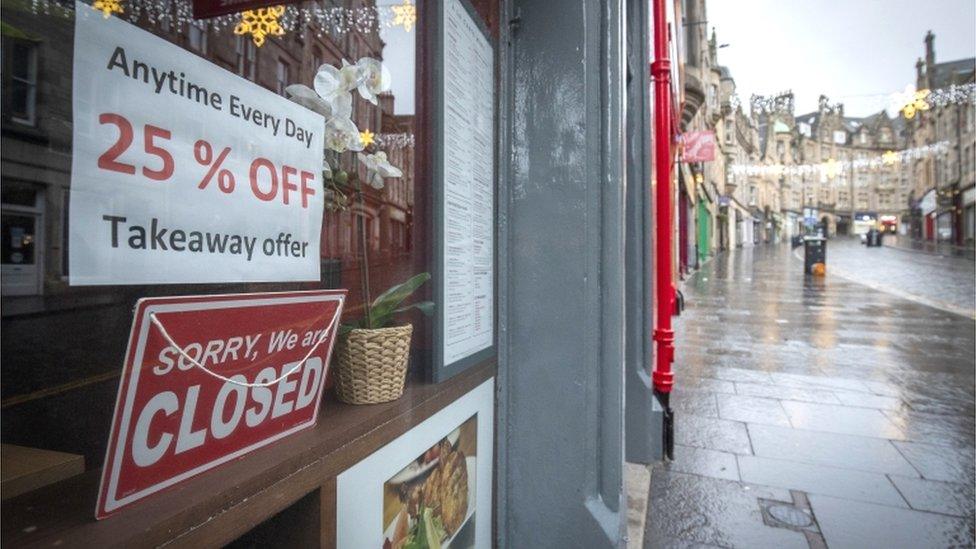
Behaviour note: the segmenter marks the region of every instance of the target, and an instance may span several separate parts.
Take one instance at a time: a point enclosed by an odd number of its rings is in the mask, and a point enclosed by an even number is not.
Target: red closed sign
[[[133,503],[316,423],[329,361],[343,307],[345,290],[155,298],[138,301],[126,356],[100,487],[96,517],[102,519]]]

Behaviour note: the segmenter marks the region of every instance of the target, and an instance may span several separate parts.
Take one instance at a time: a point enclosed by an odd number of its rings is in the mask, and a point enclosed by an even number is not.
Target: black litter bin
[[[869,245],[875,247],[882,247],[882,233],[876,229],[871,229],[869,232]]]
[[[827,238],[816,236],[808,236],[804,238],[804,265],[806,274],[812,274],[814,265],[820,263],[825,264]]]

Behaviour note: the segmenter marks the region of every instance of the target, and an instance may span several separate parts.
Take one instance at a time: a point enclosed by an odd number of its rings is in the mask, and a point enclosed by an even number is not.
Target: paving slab
[[[901,474],[907,476],[919,476],[916,470],[888,440],[876,438],[813,431],[754,424],[749,424],[748,430],[754,451],[757,456],[839,467],[871,472]]]
[[[837,405],[784,401],[782,405],[788,416],[793,427],[800,429],[891,439],[904,439],[904,433],[879,410],[874,409]]]
[[[855,392],[841,391],[836,391],[835,394],[842,404],[850,406],[873,408],[896,411],[905,408],[906,404],[899,398],[894,396],[885,396],[873,394],[867,394]]]
[[[963,448],[974,448],[974,417],[961,414],[936,414],[903,410],[897,411],[883,411],[883,413],[905,433],[905,438],[910,441]]]
[[[923,478],[951,482],[955,481],[972,482],[974,477],[974,456],[971,449],[954,450],[943,446],[914,442],[895,441],[893,443],[907,460],[916,468]]]
[[[675,440],[677,444],[740,454],[751,454],[752,452],[748,434],[744,423],[732,421],[686,414],[675,416]]]
[[[736,458],[735,454],[677,444],[674,450],[674,460],[667,464],[668,470],[736,481],[740,480]]]
[[[774,384],[803,387],[804,388],[817,388],[836,389],[861,392],[870,393],[869,388],[859,380],[830,376],[809,375],[790,373],[774,372],[770,374]]]
[[[832,390],[826,390],[810,389],[791,386],[770,385],[735,382],[735,389],[737,394],[752,396],[818,403],[839,404],[840,400]]]
[[[735,391],[733,382],[729,381],[715,379],[702,377],[689,377],[682,380],[682,388],[689,390],[708,391],[726,393],[734,393]]]
[[[737,482],[655,469],[651,480],[651,499],[645,536],[645,547],[665,547],[668,540],[714,545],[721,547],[807,549],[808,545],[804,534],[791,530],[769,527],[764,524],[758,498],[791,502],[789,491],[774,488],[754,486]]]
[[[719,367],[714,369],[712,377],[719,379],[735,382],[770,383],[773,381],[768,373],[761,371],[741,368]]]
[[[883,473],[872,473],[842,468],[791,461],[749,456],[739,456],[739,466],[741,478],[744,482],[800,490],[805,492],[839,497],[894,506],[907,507],[907,503]]]
[[[737,395],[719,394],[716,396],[718,404],[719,416],[724,419],[746,422],[784,426],[789,428],[790,422],[779,400],[757,397]]]
[[[964,547],[973,547],[973,534],[969,523],[964,519],[937,514],[885,506],[813,494],[809,498],[812,508],[829,549],[862,549],[866,548],[905,549]]]
[[[687,390],[683,388],[677,388],[671,393],[670,402],[672,408],[677,415],[682,415],[689,414],[717,418],[719,415],[716,397],[716,393],[708,391]]]
[[[974,518],[974,489],[972,483],[962,484],[936,481],[890,475],[891,480],[913,509],[970,518]]]

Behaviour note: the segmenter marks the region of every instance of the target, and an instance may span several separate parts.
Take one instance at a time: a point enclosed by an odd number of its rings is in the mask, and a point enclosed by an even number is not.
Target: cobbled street
[[[749,248],[719,254],[683,283],[687,308],[677,320],[676,388],[671,398],[676,416],[675,461],[653,467],[644,541],[647,547],[970,547],[974,537],[974,380],[973,261],[893,248],[866,248],[854,240],[833,239],[828,243],[826,278],[803,277],[801,256],[785,245]]]

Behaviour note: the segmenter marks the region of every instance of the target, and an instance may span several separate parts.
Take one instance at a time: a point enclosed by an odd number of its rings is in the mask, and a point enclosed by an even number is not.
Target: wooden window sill
[[[211,546],[227,544],[310,493],[330,484],[334,487],[335,476],[426,419],[495,374],[495,360],[489,360],[441,384],[409,382],[403,398],[390,403],[366,406],[353,406],[338,402],[330,391],[326,395],[316,426],[266,447],[141,502],[108,519],[96,522],[94,513],[100,470],[95,470],[2,502],[2,544],[7,547],[30,546],[142,547],[169,544]],[[331,491],[332,503],[322,513],[321,528],[329,529],[334,517],[334,495]]]

